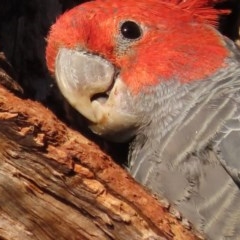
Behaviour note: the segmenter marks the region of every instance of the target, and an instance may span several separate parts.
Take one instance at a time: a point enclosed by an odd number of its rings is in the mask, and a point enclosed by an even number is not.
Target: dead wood
[[[115,163],[94,144],[79,133],[70,129],[60,121],[47,109],[39,103],[26,99],[21,99],[2,86],[0,86],[0,239],[9,240],[28,240],[78,239],[97,240],[120,239],[124,240],[151,239],[181,239],[185,240],[198,239],[189,225],[171,215],[168,208],[162,204],[147,191],[132,179],[127,172]],[[1,68],[0,82],[8,86],[11,79]],[[12,90],[16,90],[15,84]]]

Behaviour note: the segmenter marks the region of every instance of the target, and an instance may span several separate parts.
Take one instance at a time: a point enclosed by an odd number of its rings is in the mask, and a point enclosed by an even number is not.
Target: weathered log
[[[168,207],[162,204],[145,189],[133,180],[129,174],[99,149],[99,147],[84,137],[79,133],[69,128],[59,120],[47,109],[39,103],[26,99],[21,99],[2,86],[0,86],[0,239],[9,240],[20,240],[85,239],[89,240],[128,239],[175,239],[182,240],[199,239],[194,231],[181,217],[177,218],[171,214]],[[0,75],[0,83],[9,86],[10,79],[3,80],[6,76],[6,72]]]
[[[177,218],[170,214],[171,209],[156,198],[132,179],[126,171],[116,164],[93,143],[77,132],[70,129],[60,121],[48,110],[36,102],[21,99],[14,95],[22,92],[21,88],[11,79],[14,75],[0,53],[0,85],[4,85],[6,88],[0,86],[0,239],[9,240],[17,240],[79,239],[127,239],[198,239],[194,231],[181,217]],[[22,82],[26,92],[30,95],[45,100],[50,85],[49,77],[44,64],[45,35],[50,24],[62,10],[84,1],[78,0],[25,1],[21,2],[13,0],[1,2],[0,17],[0,34],[1,46],[15,67],[17,78]],[[239,0],[229,0],[220,4],[219,8],[229,8],[235,11],[229,17],[225,17],[220,25],[220,30],[234,40],[239,39],[237,31],[239,22]],[[19,5],[24,8],[19,15]]]

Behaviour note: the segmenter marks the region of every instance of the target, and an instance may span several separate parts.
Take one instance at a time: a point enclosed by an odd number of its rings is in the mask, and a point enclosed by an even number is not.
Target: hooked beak
[[[111,135],[115,135],[121,132],[122,134],[118,136],[118,141],[124,141],[133,135],[132,131],[135,127],[136,117],[134,114],[134,107],[131,106],[131,97],[126,86],[120,78],[116,69],[110,62],[99,56],[82,51],[78,51],[73,49],[61,48],[58,53],[55,64],[55,71],[57,83],[62,93],[72,106],[91,122],[89,126],[92,131],[100,135],[104,135],[111,139]]]
[[[98,122],[99,118],[93,110],[92,107],[92,102],[91,100],[94,95],[97,94],[106,92],[108,88],[112,85],[113,80],[115,71],[113,66],[109,62],[98,56],[89,54],[85,52],[81,51],[76,51],[63,48],[59,52],[57,56],[56,65],[56,72],[55,70],[58,85],[62,93],[67,99],[71,105],[90,121],[94,123]]]

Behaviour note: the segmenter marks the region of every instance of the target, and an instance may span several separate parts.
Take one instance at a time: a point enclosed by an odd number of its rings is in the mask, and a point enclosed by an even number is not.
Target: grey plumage
[[[129,160],[131,174],[140,182],[162,197],[167,198],[172,204],[176,205],[178,210],[195,225],[197,229],[205,233],[208,239],[215,240],[233,240],[240,239],[240,117],[240,56],[238,51],[231,41],[226,40],[227,47],[232,50],[232,56],[227,61],[227,68],[219,71],[208,79],[186,84],[177,83],[174,78],[171,82],[163,82],[151,91],[158,96],[153,100],[150,94],[142,94],[135,104],[143,123],[130,149]]]
[[[79,15],[80,7],[72,10],[71,14],[63,15],[52,28],[48,41],[47,56],[49,69],[55,72],[58,86],[69,103],[88,119],[90,129],[97,134],[115,141],[133,140],[130,148],[129,159],[129,170],[133,177],[159,195],[167,199],[179,209],[181,213],[193,223],[196,228],[206,234],[210,240],[238,239],[240,235],[240,184],[239,175],[240,168],[238,147],[240,139],[240,53],[233,43],[226,39],[211,26],[220,12],[213,9],[209,0],[163,1],[156,0],[150,1],[140,0],[130,4],[126,1],[97,1],[91,4]],[[101,8],[107,10],[108,14],[99,10]],[[68,31],[63,34],[63,25]]]

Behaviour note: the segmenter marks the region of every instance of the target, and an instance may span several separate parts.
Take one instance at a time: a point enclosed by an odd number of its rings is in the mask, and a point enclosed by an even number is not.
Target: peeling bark
[[[181,217],[177,218],[170,214],[168,207],[162,204],[146,190],[132,179],[130,175],[99,149],[99,147],[84,137],[79,133],[70,129],[60,121],[47,109],[37,102],[19,98],[0,85],[0,230],[0,239],[9,240],[16,240],[20,239],[29,240],[42,239],[46,240],[61,239],[105,240],[116,239],[122,240],[167,239],[187,240],[198,239],[197,234],[188,223],[184,223]],[[3,82],[7,73],[0,69],[0,83],[9,86],[10,78]]]
[[[27,0],[20,3],[15,0],[1,2],[0,17],[0,47],[5,53],[14,67],[13,71],[0,52],[0,86],[0,110],[0,240],[34,240],[73,239],[102,240],[115,239],[124,240],[163,239],[188,240],[201,238],[189,224],[176,213],[173,215],[169,213],[175,211],[167,204],[151,195],[148,191],[133,180],[129,174],[99,149],[99,147],[84,137],[79,133],[70,129],[60,121],[52,113],[37,102],[17,97],[22,95],[22,88],[12,80],[17,78],[24,88],[28,96],[47,102],[49,107],[55,104],[50,102],[54,98],[50,94],[52,81],[46,69],[44,57],[45,41],[46,34],[50,25],[61,11],[69,8],[83,1],[79,0],[66,0],[36,1]],[[220,31],[239,43],[238,27],[240,22],[239,13],[240,6],[238,0],[229,0],[225,3],[220,3],[219,8],[231,8],[234,13],[223,18],[220,25]]]

